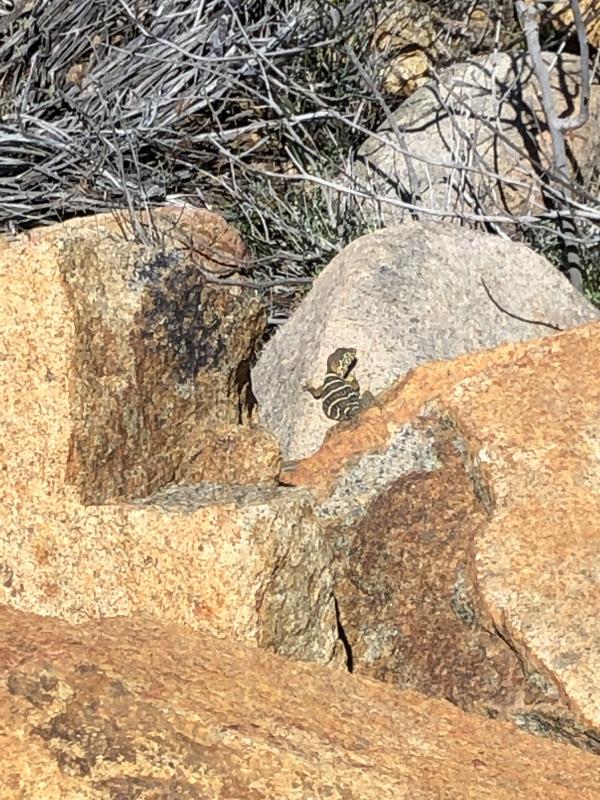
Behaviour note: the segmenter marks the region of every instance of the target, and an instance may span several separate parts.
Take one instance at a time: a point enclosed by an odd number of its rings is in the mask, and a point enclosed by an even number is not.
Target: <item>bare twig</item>
[[[519,321],[531,324],[540,325],[558,331],[564,330],[559,326],[553,323],[549,323],[544,321],[530,319],[514,313],[505,308],[494,298],[482,276],[480,279],[486,294],[495,307],[501,312]]]
[[[560,118],[556,111],[548,71],[543,59],[539,37],[539,16],[544,4],[536,3],[530,4],[522,0],[517,0],[516,7],[526,38],[529,52],[542,95],[542,100],[552,144],[554,172],[567,183],[569,179],[569,168],[565,143],[565,131],[577,129],[588,121],[590,84],[587,37],[580,11],[578,0],[569,0],[574,17],[580,48],[581,73],[580,96],[580,109],[578,114],[570,118]],[[567,261],[565,271],[572,284],[581,291],[583,290],[583,277],[578,251],[569,240],[577,237],[577,230],[574,222],[569,216],[568,211],[569,189],[565,189],[559,199],[563,208],[567,213],[558,220],[565,236],[565,252]]]
[[[396,142],[402,150],[405,161],[409,182],[411,203],[418,205],[421,200],[418,181],[413,164],[413,158],[408,147],[404,133],[400,130],[395,118],[377,87],[375,82],[362,65],[351,47],[346,46],[346,52],[364,81],[368,90],[372,93],[384,111],[386,119],[390,127],[394,134]],[[421,215],[416,209],[412,215],[418,219]]]
[[[579,113],[570,117],[564,118],[560,118],[559,123],[564,130],[572,130],[581,127],[587,123],[589,118],[590,81],[589,54],[588,42],[586,28],[581,13],[578,0],[570,0],[570,4],[574,19],[578,40],[580,59],[581,78],[579,99],[580,103]]]

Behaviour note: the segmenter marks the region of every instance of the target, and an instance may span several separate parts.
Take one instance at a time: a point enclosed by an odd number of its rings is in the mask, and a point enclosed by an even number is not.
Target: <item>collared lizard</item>
[[[374,403],[374,396],[369,392],[364,392],[361,396],[359,384],[351,373],[357,363],[356,350],[352,348],[338,348],[329,357],[327,361],[327,370],[322,385],[317,388],[306,385],[302,387],[316,399],[321,399],[323,411],[328,418],[337,421],[350,419],[358,414],[360,410]]]

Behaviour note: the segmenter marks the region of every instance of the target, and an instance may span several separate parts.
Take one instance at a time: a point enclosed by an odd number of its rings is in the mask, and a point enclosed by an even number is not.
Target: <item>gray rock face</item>
[[[356,347],[358,362],[355,373],[362,389],[378,393],[411,367],[432,360],[447,359],[507,342],[551,335],[549,326],[522,321],[519,317],[566,328],[599,318],[600,314],[548,261],[523,245],[488,234],[436,223],[409,222],[359,238],[338,255],[317,278],[311,291],[294,314],[265,347],[253,372],[253,389],[258,401],[261,419],[279,439],[286,459],[303,458],[318,448],[332,422],[324,417],[320,404],[301,388],[306,382],[317,386],[324,373],[327,356],[339,347]],[[501,311],[486,293],[482,278],[495,301],[508,313]]]
[[[394,114],[395,131],[387,121],[359,150],[355,173],[359,186],[384,197],[396,198],[413,193],[408,174],[406,153],[401,151],[396,131],[401,129],[415,177],[421,206],[430,210],[455,212],[459,215],[478,214],[496,215],[538,213],[544,210],[539,177],[551,165],[552,153],[538,83],[525,54],[494,53],[484,58],[454,65],[417,90]],[[593,86],[590,98],[590,119],[585,126],[568,134],[569,157],[585,177],[596,164],[600,150],[600,87]],[[557,113],[569,114],[578,108],[579,58],[546,54]],[[406,217],[407,211],[401,207],[364,200],[360,205],[366,217],[390,225]]]

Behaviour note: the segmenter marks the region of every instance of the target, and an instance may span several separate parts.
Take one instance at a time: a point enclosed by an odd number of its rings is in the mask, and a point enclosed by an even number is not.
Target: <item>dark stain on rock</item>
[[[3,561],[0,565],[0,582],[5,588],[9,589],[13,586],[14,572],[13,568],[8,564]]]
[[[139,285],[150,286],[159,284],[163,280],[164,276],[172,270],[174,264],[180,262],[182,255],[175,250],[170,251],[160,251],[151,258],[138,260],[133,269],[129,284],[130,288],[135,288]]]
[[[124,681],[108,674],[98,664],[82,662],[69,674],[61,677],[53,675],[46,670],[36,673],[12,672],[8,681],[11,693],[25,698],[38,709],[46,709],[47,718],[31,728],[31,734],[43,740],[62,773],[71,776],[89,776],[92,785],[106,792],[111,799],[126,798],[209,800],[197,787],[218,781],[231,797],[246,797],[250,800],[258,800],[262,795],[247,787],[240,777],[240,757],[223,742],[211,740],[210,745],[196,740],[179,729],[177,716],[169,713],[168,704],[149,702],[127,686]],[[61,684],[62,688],[59,714],[51,705]],[[198,730],[201,739],[203,729],[200,723]],[[187,781],[190,775],[196,777],[195,781]],[[106,778],[108,768],[112,774]]]
[[[65,475],[66,482],[78,488],[83,504],[144,497],[184,476],[191,457],[199,451],[207,432],[250,422],[252,397],[247,366],[257,340],[263,333],[266,317],[264,306],[252,290],[209,283],[198,266],[183,253],[175,250],[152,252],[141,247],[124,247],[120,250],[95,248],[89,242],[64,259],[63,269],[75,321],[77,344],[73,357],[72,379],[69,387],[73,426]],[[222,459],[235,464],[228,454],[220,453]],[[196,473],[203,466],[196,460]]]
[[[136,762],[136,752],[131,731],[127,725],[128,709],[132,698],[121,682],[110,679],[100,670],[89,665],[80,665],[76,672],[84,679],[77,690],[77,674],[75,678],[75,686],[71,685],[74,694],[67,702],[65,711],[52,717],[44,723],[32,728],[32,733],[47,741],[56,758],[61,771],[71,775],[89,775],[99,758],[106,762]],[[120,706],[119,713],[110,713],[112,707]]]
[[[209,285],[194,266],[176,251],[168,253],[160,253],[147,263],[137,267],[138,280],[145,286],[141,310],[138,315],[139,335],[146,340],[146,352],[161,351],[167,354],[177,381],[182,382],[193,379],[201,369],[216,369],[224,355],[226,347],[225,324],[217,310],[216,295],[218,287]]]
[[[434,432],[441,469],[411,473],[387,485],[373,501],[367,514],[354,524],[337,531],[339,565],[336,592],[342,625],[352,651],[354,671],[448,700],[469,711],[508,719],[527,704],[550,709],[559,701],[555,693],[529,681],[517,654],[493,631],[485,627],[471,568],[474,535],[488,518],[487,501],[474,486],[470,466],[451,425],[438,425],[432,420],[425,422]]]
[[[562,715],[539,711],[533,711],[516,715],[515,722],[520,728],[534,734],[546,736],[580,748],[596,754],[600,754],[600,736],[597,730],[586,730],[575,724],[566,722]]]
[[[52,703],[56,698],[56,692],[58,685],[58,679],[53,675],[43,671],[35,674],[31,674],[24,672],[13,671],[7,675],[7,688],[10,694],[24,698],[36,708],[42,708]]]

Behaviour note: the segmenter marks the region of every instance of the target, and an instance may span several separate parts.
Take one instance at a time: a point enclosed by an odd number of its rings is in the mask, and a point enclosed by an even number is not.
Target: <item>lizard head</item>
[[[353,348],[338,348],[330,355],[327,361],[327,371],[335,374],[342,378],[346,378],[356,363],[356,350]]]

